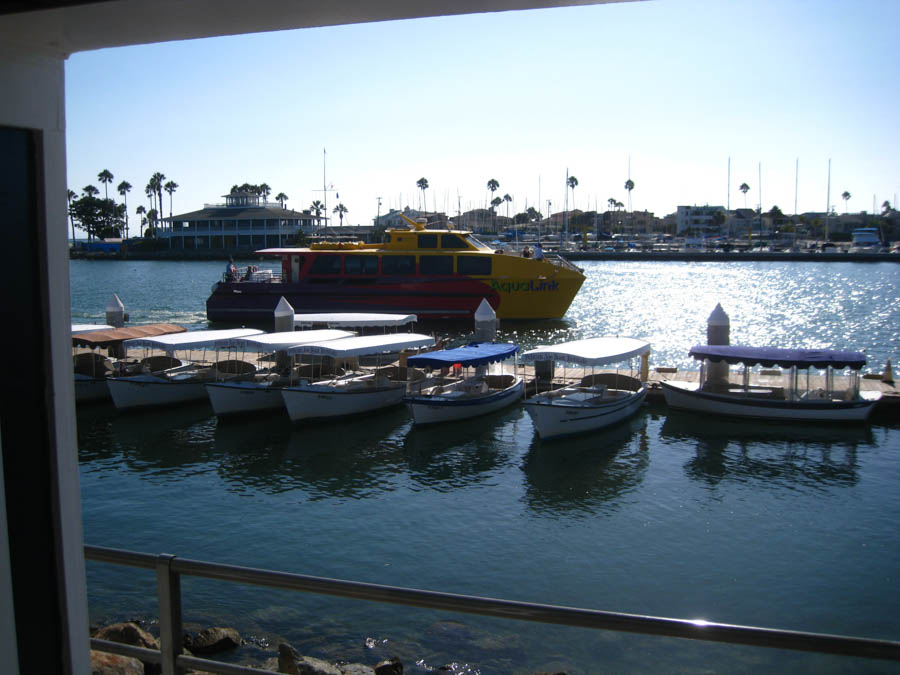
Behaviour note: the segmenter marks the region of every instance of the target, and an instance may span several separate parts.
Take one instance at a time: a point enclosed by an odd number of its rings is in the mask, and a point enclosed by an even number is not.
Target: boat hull
[[[313,384],[285,388],[281,390],[283,402],[291,421],[295,422],[334,418],[367,413],[401,404],[405,391],[404,385],[399,383],[388,387],[368,389],[352,389],[342,390],[338,387],[332,387]]]
[[[668,381],[661,383],[667,405],[672,408],[695,412],[734,417],[787,421],[844,422],[865,422],[873,410],[876,398],[851,401],[812,400],[804,401],[771,400],[710,392],[698,391],[698,385],[692,382]]]
[[[108,378],[96,378],[75,374],[75,399],[77,403],[82,403],[108,401],[110,400],[110,394],[107,382]]]
[[[116,408],[121,410],[163,406],[186,402],[207,400],[206,390],[203,381],[173,381],[151,375],[139,375],[133,377],[109,379],[108,384],[110,394]]]
[[[558,319],[564,315],[583,282],[583,275],[563,270],[551,278],[531,277],[480,280],[454,277],[429,279],[415,277],[395,279],[378,278],[363,286],[346,283],[317,284],[307,283],[217,283],[207,301],[207,319],[212,322],[269,322],[281,297],[285,298],[298,313],[327,312],[378,312],[414,314],[421,320],[459,320],[472,319],[482,300],[486,298],[500,319]]]
[[[548,440],[596,431],[623,421],[636,413],[645,400],[646,390],[642,387],[637,392],[630,392],[621,399],[606,401],[595,404],[568,403],[563,399],[549,399],[539,396],[525,401],[525,407],[533,422],[537,434],[543,440]]]
[[[251,382],[230,382],[228,383],[206,383],[206,392],[215,415],[220,417],[225,416],[245,414],[253,412],[261,412],[284,409],[284,401],[280,387]]]
[[[524,391],[524,381],[518,377],[515,382],[508,388],[476,397],[455,399],[438,395],[432,396],[412,396],[405,399],[416,425],[421,425],[460,420],[474,417],[491,413],[509,406],[522,398]]]

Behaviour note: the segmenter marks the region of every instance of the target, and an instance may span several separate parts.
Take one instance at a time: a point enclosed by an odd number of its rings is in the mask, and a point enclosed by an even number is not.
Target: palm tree
[[[744,195],[745,207],[746,209],[746,195],[749,190],[750,190],[750,186],[746,183],[742,183],[739,187],[739,189]]]
[[[509,207],[512,200],[512,198],[508,193],[503,196],[502,201],[506,202],[507,218],[509,221]]]
[[[335,208],[334,206],[333,213],[339,214],[340,222],[340,226],[342,227],[343,214],[347,213],[348,209],[340,202]]]
[[[882,205],[882,215],[888,215],[892,210],[892,206],[890,202],[891,201],[885,200]]]
[[[99,194],[99,189],[94,186],[89,184],[82,189],[85,196],[94,197]]]
[[[151,176],[150,183],[157,197],[156,205],[157,209],[157,220],[162,213],[162,193],[166,176],[160,172],[156,172]]]
[[[271,192],[271,187],[266,184],[267,183],[263,183],[258,186],[260,196],[263,196],[264,203],[267,203],[268,197]]]
[[[68,188],[67,193],[67,201],[69,209],[69,215],[71,226],[72,233],[72,237],[73,245],[75,240],[74,219],[74,215],[71,211],[71,203],[73,199],[77,197],[77,193]]]
[[[850,192],[845,190],[842,194],[842,198],[845,202],[845,215],[847,212],[847,204],[849,200],[852,196]]]
[[[281,192],[279,194],[275,196],[275,200],[279,201],[280,204],[282,209],[284,209],[284,202],[288,200],[288,196],[285,193]]]
[[[105,198],[108,199],[108,184],[112,182],[114,177],[112,173],[105,169],[98,174],[98,181],[104,184]]]
[[[417,187],[422,191],[422,197],[425,211],[427,211],[427,201],[425,197],[425,192],[429,186],[429,182],[426,178],[422,177],[416,183]],[[420,210],[424,209],[420,205]]]
[[[633,231],[633,213],[631,197],[631,193],[635,186],[634,182],[630,178],[626,181],[624,186],[628,193],[628,210],[631,214],[631,225]]]
[[[140,221],[139,230],[140,236],[143,236],[143,227],[146,221],[144,215],[147,211],[143,205],[138,205],[135,211],[137,215],[141,216]]]
[[[574,194],[575,188],[578,184],[578,179],[574,176],[569,176],[567,182],[568,187],[572,189],[573,199],[573,204],[572,202],[573,210],[575,209]]]
[[[314,200],[310,206],[310,210],[314,212],[317,220],[317,227],[321,228],[321,214],[324,209],[323,203],[319,200]]]
[[[497,180],[492,178],[487,183],[487,187],[493,196],[493,193],[499,188],[500,184]],[[494,228],[494,221],[493,217],[494,213],[492,208],[491,212],[492,220],[492,225],[491,223],[492,231]],[[493,204],[493,200],[491,203]]]
[[[126,181],[122,181],[117,187],[118,194],[123,197],[124,201],[126,221],[125,226],[125,238],[127,239],[129,235],[129,231],[127,207],[127,193],[132,189],[132,185]]]
[[[172,218],[172,198],[173,194],[179,186],[173,181],[168,181],[163,187],[170,196],[170,218]]]

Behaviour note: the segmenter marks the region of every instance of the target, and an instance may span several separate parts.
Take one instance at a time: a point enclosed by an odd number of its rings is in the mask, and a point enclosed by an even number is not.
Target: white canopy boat
[[[417,318],[416,314],[368,313],[315,313],[295,314],[294,319],[295,328],[304,329],[322,325],[331,328],[345,329],[364,328],[399,328],[416,322]]]
[[[405,400],[416,425],[465,419],[489,413],[506,407],[521,399],[524,394],[524,382],[520,375],[500,372],[489,374],[487,368],[489,364],[498,363],[513,358],[519,349],[517,345],[509,343],[473,343],[459,348],[435,351],[409,357],[407,361],[408,368],[437,368],[437,372],[424,378],[410,378]],[[467,373],[461,369],[472,368],[476,371]],[[461,376],[455,376],[456,369],[460,370]]]
[[[214,349],[218,340],[262,334],[260,329],[229,329],[225,330],[202,330],[125,340],[123,344],[126,351],[141,349],[163,351],[161,355],[151,355],[144,359],[144,372],[138,375],[111,378],[108,383],[113,402],[118,409],[126,409],[173,404],[183,402],[207,399],[205,383],[218,379],[246,378],[257,370],[251,363],[234,359],[221,361],[207,362],[205,358],[195,362],[190,360],[184,361],[176,357],[175,353]]]
[[[127,339],[146,336],[168,334],[187,331],[185,327],[175,324],[161,323],[115,328],[109,325],[93,324],[72,324],[73,365],[76,403],[108,401],[110,397],[108,382],[109,377],[126,375],[131,371],[140,370],[140,364],[117,359],[112,355],[118,353],[123,342]],[[102,354],[101,349],[107,349],[107,355]]]
[[[646,390],[640,379],[617,371],[584,375],[579,383],[539,393],[525,401],[525,406],[541,439],[546,440],[602,429],[626,419],[635,413],[645,400]],[[520,357],[523,363],[536,363],[559,362],[593,368],[616,364],[649,354],[651,344],[638,339],[627,337],[597,337],[549,346],[544,346],[524,352]]]
[[[667,404],[673,408],[718,415],[786,421],[862,422],[868,419],[876,402],[881,396],[880,392],[859,390],[858,372],[866,363],[865,354],[857,352],[811,349],[790,349],[736,346],[694,346],[688,354],[702,363],[698,382],[672,381],[661,382]],[[732,383],[727,377],[708,378],[709,363],[743,364],[743,381],[739,384]],[[750,385],[750,368],[757,365],[767,368],[779,367],[787,369],[777,382]],[[834,369],[849,369],[846,388],[836,389],[834,383]],[[810,368],[825,371],[824,387],[810,387]],[[800,370],[806,370],[805,386],[801,387]]]
[[[373,411],[401,403],[405,392],[405,374],[399,367],[363,368],[359,366],[359,358],[378,356],[386,363],[391,363],[400,351],[434,346],[434,339],[430,336],[413,333],[391,333],[393,334],[349,337],[336,340],[294,346],[287,350],[288,354],[296,358],[310,357],[312,371],[311,376],[281,390],[285,406],[292,421],[339,417]],[[315,373],[318,366],[318,379]]]
[[[255,354],[257,362],[274,354],[275,365],[259,369],[251,379],[209,382],[205,385],[214,413],[218,416],[223,416],[283,408],[284,404],[281,389],[291,383],[290,367],[282,368],[277,355],[294,346],[316,342],[321,342],[354,336],[354,332],[334,329],[278,332],[247,337],[227,338],[216,342],[217,349],[235,352],[251,352]]]

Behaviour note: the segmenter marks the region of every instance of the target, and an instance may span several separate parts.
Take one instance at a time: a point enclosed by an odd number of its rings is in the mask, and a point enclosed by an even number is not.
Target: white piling
[[[128,319],[123,303],[115,293],[107,304],[105,310],[106,320],[106,324],[116,328],[121,328]]]
[[[707,320],[707,345],[718,345],[722,346],[730,344],[730,319],[718,302],[715,308]],[[707,371],[706,384],[714,387],[719,386],[726,386],[728,382],[729,364],[723,360],[717,363],[710,362]]]
[[[295,313],[294,309],[282,295],[274,311],[274,332],[289,332],[294,330],[295,325],[294,321],[295,317]],[[286,351],[277,351],[275,354],[275,365],[277,370],[280,371],[290,367],[290,359]]]
[[[492,342],[495,338],[498,326],[498,320],[495,312],[484,297],[474,315],[475,323],[475,340],[478,342]]]
[[[886,366],[881,378],[882,382],[893,385],[894,383],[894,379],[892,371],[892,365],[889,357],[886,362]]]

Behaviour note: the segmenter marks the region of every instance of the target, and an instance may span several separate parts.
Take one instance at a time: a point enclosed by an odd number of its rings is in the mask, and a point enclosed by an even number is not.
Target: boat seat
[[[167,355],[156,355],[143,358],[141,361],[141,366],[145,371],[156,372],[178,367],[184,365],[182,361],[175,357]]]
[[[214,366],[216,371],[220,374],[233,375],[248,375],[256,372],[256,367],[249,362],[238,359],[229,359],[216,362]]]
[[[77,374],[92,377],[105,377],[112,374],[113,368],[112,360],[96,352],[86,352],[74,355],[73,360],[74,372]]]

